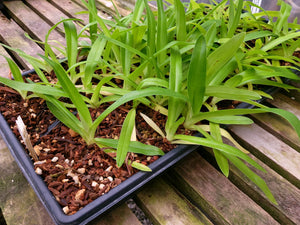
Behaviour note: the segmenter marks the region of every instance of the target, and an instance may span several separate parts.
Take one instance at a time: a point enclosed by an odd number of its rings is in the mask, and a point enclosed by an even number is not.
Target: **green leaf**
[[[158,13],[157,24],[157,41],[156,39],[157,47],[157,51],[161,50],[162,49],[166,46],[168,42],[167,25],[167,21],[165,11],[163,5],[163,1],[161,0],[157,0]],[[167,56],[167,52],[165,50],[158,55],[158,60],[159,64],[162,64],[165,60]]]
[[[116,158],[117,166],[120,167],[121,167],[125,160],[128,152],[131,139],[131,137],[135,123],[136,109],[134,108],[129,111],[124,121],[120,135],[119,141],[117,147],[117,154]]]
[[[67,44],[66,49],[67,53],[68,65],[70,69],[74,64],[76,64],[78,54],[77,50],[78,46],[77,31],[75,26],[73,22],[71,21],[64,21],[63,23],[65,31],[66,42]],[[75,82],[74,78],[76,75],[76,68],[74,68],[70,70],[71,79],[74,83]]]
[[[85,139],[86,138],[85,135],[84,130],[80,122],[76,117],[76,116],[71,113],[62,103],[55,98],[51,96],[40,96],[43,98],[47,101],[47,105],[48,107],[55,117],[67,126],[80,135]]]
[[[210,54],[207,58],[207,76],[209,80],[213,80],[214,76],[218,73],[227,62],[232,59],[232,58],[240,47],[243,42],[245,35],[245,33],[241,33],[236,35],[223,44]]]
[[[139,170],[147,172],[151,172],[152,170],[147,166],[141,163],[134,161],[131,163],[131,166]]]
[[[285,119],[290,123],[297,133],[300,139],[300,120],[292,113],[288,111],[282,109],[274,108],[257,108],[255,109],[229,109],[221,110],[210,112],[204,112],[194,116],[190,119],[186,125],[188,128],[190,124],[194,124],[200,121],[211,118],[221,116],[227,116],[242,115],[258,113],[263,113],[270,112],[278,115]]]
[[[187,84],[188,94],[193,112],[194,113],[198,113],[201,109],[204,97],[206,86],[206,43],[204,37],[201,35],[197,40],[195,47],[193,51],[189,69],[188,73]]]
[[[60,97],[67,97],[67,94],[60,89],[53,87],[36,83],[26,83],[8,79],[0,76],[0,82],[16,90],[25,91],[30,91],[34,93],[41,94],[45,94]]]
[[[227,153],[231,155],[236,156],[244,160],[256,168],[264,172],[266,172],[264,168],[262,167],[255,161],[244,153],[237,149],[229,145],[224,144],[210,139],[192,136],[184,135],[175,135],[174,139],[178,139],[179,141],[176,143],[180,143],[180,140],[184,141],[184,142],[181,143],[188,144],[193,144],[200,145],[211,148],[216,149],[222,152]]]
[[[182,59],[179,50],[177,46],[176,46],[171,49],[171,61],[170,66],[169,85],[169,89],[177,93],[180,93],[182,88],[182,82],[183,78],[182,69]],[[182,111],[185,105],[183,101],[180,99],[175,98],[177,97],[170,97],[168,103],[168,116],[165,128],[166,132],[166,135],[168,140],[172,140],[177,128],[177,124],[176,122]]]
[[[93,23],[97,21],[95,15],[96,13],[97,15],[97,9],[95,4],[95,0],[88,0],[89,12],[89,23]],[[92,43],[94,43],[97,37],[96,38],[97,32],[97,24],[94,24],[90,26],[89,30],[90,36],[90,40],[91,38]]]
[[[228,37],[232,37],[234,34],[239,24],[242,11],[243,5],[244,0],[237,0],[238,3],[237,8],[236,8],[233,0],[230,0],[229,10],[230,16],[229,14],[228,31]]]
[[[261,50],[266,51],[268,51],[274,48],[274,47],[281,46],[279,45],[286,41],[294,38],[298,38],[300,36],[300,32],[296,32],[294,33],[290,33],[280,37],[272,41],[271,41],[262,47]]]
[[[260,188],[269,199],[271,202],[277,205],[279,205],[278,204],[275,199],[267,185],[264,180],[247,167],[243,162],[236,157],[226,154],[226,157],[242,172],[254,183]]]
[[[181,1],[179,0],[174,0],[175,9],[176,19],[176,28],[177,30],[176,35],[176,39],[179,41],[186,41],[186,23],[185,10],[183,5]]]
[[[165,80],[158,78],[146,78],[141,81],[136,89],[138,90],[148,87],[153,86],[157,86],[167,88],[169,87],[169,83]]]
[[[132,100],[154,95],[170,96],[178,98],[184,100],[182,101],[187,101],[187,97],[183,95],[167,89],[156,87],[151,87],[146,89],[128,92],[128,93],[124,95],[107,108],[94,122],[92,126],[93,131],[94,130],[95,132],[98,126],[105,117],[115,109],[121,105]]]
[[[206,86],[206,91],[205,95],[207,96],[211,96],[218,97],[222,99],[241,100],[249,99],[253,100],[257,100],[261,99],[261,96],[255,92],[244,89],[231,87],[223,86],[208,86],[207,88]]]
[[[255,31],[247,33],[245,37],[245,41],[244,39],[245,42],[252,40],[255,40],[259,38],[274,36],[276,35],[272,32],[267,30],[258,30],[260,31]]]
[[[146,155],[150,156],[159,155],[164,155],[164,153],[162,150],[155,146],[143,144],[143,143],[136,141],[131,141],[129,145],[129,149],[128,151],[133,153]],[[118,145],[119,140],[113,139],[99,138],[95,138],[95,142],[100,145],[102,145],[116,149]]]
[[[248,125],[253,123],[253,122],[250,118],[242,116],[220,116],[218,117],[214,117],[207,119],[211,122],[219,124],[231,124],[244,125]]]
[[[213,149],[214,155],[217,163],[220,169],[225,176],[228,177],[229,173],[229,164],[227,159],[224,155],[223,153],[216,149]],[[220,128],[221,127],[217,124],[215,123],[210,123],[210,128],[211,136],[217,141],[221,143],[223,142],[222,139]]]
[[[102,37],[98,37],[94,42],[94,43],[91,47],[91,48],[87,57],[85,70],[85,74],[82,80],[85,87],[86,87],[91,84],[92,77],[96,68],[98,64],[101,60],[102,53],[105,47],[105,45],[107,41],[106,40],[101,38]]]
[[[20,82],[18,83],[24,83],[24,81],[21,73],[19,68],[13,60],[3,55],[8,63],[10,70],[13,76],[15,81]],[[24,100],[27,96],[27,91],[22,90],[17,87],[15,88],[14,89],[18,91]],[[22,85],[24,84],[20,84]]]
[[[59,64],[43,56],[44,60],[46,61],[51,65],[54,70],[57,77],[65,93],[67,93],[68,97],[70,98],[72,102],[75,106],[77,110],[84,128],[88,131],[92,125],[92,121],[90,113],[87,106],[84,101],[83,98],[76,87],[75,86],[71,81],[63,67]]]

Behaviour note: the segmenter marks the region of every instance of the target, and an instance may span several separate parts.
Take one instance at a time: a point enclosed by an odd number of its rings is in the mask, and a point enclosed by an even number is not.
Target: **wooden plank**
[[[7,224],[30,225],[42,224],[49,225],[53,225],[52,220],[40,201],[29,184],[24,177],[11,155],[9,151],[5,146],[3,141],[1,138],[0,143],[1,148],[0,149],[0,188],[1,192],[0,199],[0,207]]]
[[[85,10],[85,9],[77,4],[70,0],[50,0],[48,1],[65,14],[69,16],[71,18],[77,18],[83,20],[84,24],[88,24],[89,22],[88,14],[78,14],[76,13],[81,12]]]
[[[96,0],[98,10],[99,9],[104,9],[104,11],[108,12],[113,15],[115,15],[116,14],[115,9],[112,3],[112,1],[108,0]],[[114,1],[114,2],[116,5],[118,11],[120,15],[125,16],[131,13],[131,12],[133,8],[130,10],[120,6],[120,5],[122,1],[118,0]]]
[[[290,146],[299,152],[300,152],[300,140],[297,134],[290,124],[283,118],[273,114],[268,113],[264,113],[262,114],[257,114],[251,115],[252,119],[259,125],[272,134]]]
[[[191,154],[184,160],[170,173],[172,184],[188,197],[188,198],[193,200],[193,203],[203,211],[211,220],[215,224],[269,224],[271,225],[278,224],[275,220],[258,205],[229,181],[228,179],[202,158],[197,152]]]
[[[96,6],[98,10],[97,15],[101,17],[102,18],[111,20],[112,19],[112,15],[113,11],[103,5],[102,4],[102,8],[96,0]],[[85,9],[83,10],[87,10],[87,9],[83,3],[79,0],[72,0],[72,2],[73,2],[83,8]]]
[[[300,188],[300,153],[295,150],[280,140],[257,125],[253,123],[252,125],[242,126],[230,126],[229,129],[233,132],[235,137],[254,155],[281,175],[299,188]]]
[[[162,178],[159,178],[149,184],[140,191],[135,199],[140,207],[153,222],[155,224],[183,225],[190,224],[188,225],[199,224],[212,224],[207,217],[187,200],[183,197],[178,195],[172,187],[165,182]]]
[[[27,54],[36,57],[38,53],[39,54],[43,54],[43,50],[33,41],[28,39],[25,35],[25,31],[21,28],[12,20],[7,19],[0,11],[1,24],[0,29],[0,38],[3,42],[16,49],[19,49],[23,51]],[[14,56],[20,63],[25,69],[32,69],[29,63],[18,56],[18,54],[13,51],[11,51]]]
[[[27,32],[35,39],[45,41],[45,37],[49,30],[50,30],[51,26],[44,21],[35,13],[21,1],[5,1],[4,4],[7,8],[7,10],[10,16]],[[57,41],[65,45],[65,39],[55,30],[53,30],[50,35],[49,38],[50,41],[53,40]],[[51,45],[58,46],[60,46],[58,44],[51,42]],[[53,50],[58,54],[58,51]]]
[[[52,26],[59,22],[63,19],[69,18],[69,17],[46,0],[26,0],[26,4],[36,13],[45,21],[47,21],[47,23],[52,25]],[[63,26],[61,23],[58,27],[60,28],[60,32],[63,32]]]
[[[133,213],[128,207],[125,203],[103,215],[89,223],[89,225],[119,225],[124,224],[124,225],[128,224],[133,225],[141,225],[141,223]]]
[[[282,94],[283,93],[277,93],[272,97],[275,99],[271,100],[267,100],[268,102],[269,103],[278,108],[284,109],[293,113],[300,119],[300,102],[296,101],[296,100],[291,98],[287,96]]]
[[[229,179],[245,193],[253,199],[263,208],[271,215],[281,224],[289,225],[293,225],[300,224],[300,206],[299,202],[300,198],[300,190],[293,185],[281,176],[275,172],[255,157],[250,155],[250,157],[260,164],[268,173],[265,173],[256,169],[251,166],[249,166],[251,169],[266,181],[267,184],[279,205],[272,204],[266,197],[260,189],[253,183],[240,171],[231,165],[230,170],[230,174]]]
[[[5,59],[2,55],[5,55],[6,57],[10,57],[8,53],[6,51],[1,45],[0,47],[0,76],[4,77],[9,78],[10,75],[9,74],[10,70],[6,60]]]

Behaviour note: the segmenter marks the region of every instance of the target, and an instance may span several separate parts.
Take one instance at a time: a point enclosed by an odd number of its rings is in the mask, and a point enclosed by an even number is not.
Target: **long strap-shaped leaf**
[[[181,1],[179,0],[175,0],[174,3],[175,7],[176,21],[176,26],[177,30],[176,37],[178,41],[186,41],[186,23],[185,10],[183,5]]]
[[[128,113],[124,121],[120,135],[119,141],[117,147],[117,154],[116,158],[117,166],[120,167],[121,167],[125,160],[128,152],[129,150],[129,146],[131,141],[131,137],[135,123],[136,110],[137,109],[133,108]]]
[[[41,56],[43,59],[51,65],[64,91],[68,96],[70,98],[72,102],[75,106],[77,110],[84,127],[88,130],[92,125],[92,121],[90,113],[87,106],[84,101],[83,98],[76,87],[75,86],[71,81],[69,77],[63,67],[59,64],[43,56]]]
[[[244,160],[256,168],[260,170],[265,172],[265,169],[262,167],[254,160],[244,153],[237,149],[229,145],[221,143],[211,139],[204,138],[192,136],[184,135],[175,135],[174,139],[175,139],[179,140],[175,143],[179,143],[182,141],[183,144],[193,144],[200,145],[211,148],[217,149],[222,152],[238,157]]]
[[[155,146],[151,145],[147,145],[137,141],[131,141],[129,145],[129,152],[146,155],[152,156],[153,155],[164,155],[164,153],[162,150]],[[115,139],[99,138],[95,138],[95,142],[100,145],[112,148],[117,149],[117,148],[119,141],[120,140]]]
[[[205,92],[206,84],[206,43],[205,38],[201,35],[198,39],[193,50],[192,56],[188,73],[187,84],[188,94],[193,113],[199,113],[203,102]]]
[[[244,115],[248,114],[261,113],[266,113],[268,112],[276,114],[284,118],[290,123],[297,133],[300,139],[300,120],[292,113],[288,111],[282,109],[274,108],[257,108],[255,109],[230,109],[222,110],[211,112],[206,112],[200,113],[192,118],[188,121],[187,126],[192,125],[198,122],[209,118],[223,116]]]
[[[91,80],[97,65],[101,59],[102,53],[105,47],[106,41],[107,40],[100,38],[102,37],[98,37],[95,41],[93,45],[92,45],[86,61],[85,74],[82,81],[83,81],[84,86],[86,87],[89,85],[90,85]]]
[[[158,87],[151,87],[142,90],[132,91],[124,95],[107,108],[94,122],[92,126],[92,130],[96,131],[98,125],[102,122],[104,118],[108,115],[114,110],[123,104],[132,100],[133,100],[149,96],[156,95],[168,96],[175,97],[187,102],[188,100],[185,96],[179,93],[177,93],[168,89],[166,89]]]
[[[209,80],[213,80],[213,78],[226,63],[235,55],[237,51],[240,47],[243,42],[245,35],[245,33],[240,33],[230,39],[225,43],[223,44],[210,54],[207,59],[207,76]]]
[[[78,45],[77,32],[76,28],[73,22],[71,21],[64,21],[63,23],[65,31],[65,35],[67,44],[66,51],[67,49],[67,53],[68,65],[70,69],[75,63],[76,65],[77,57]],[[75,67],[70,70],[70,72],[71,78],[73,82],[75,82],[76,70],[75,71],[76,68]]]

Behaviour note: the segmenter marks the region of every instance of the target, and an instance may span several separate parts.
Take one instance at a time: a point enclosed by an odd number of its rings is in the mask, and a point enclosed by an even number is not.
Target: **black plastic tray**
[[[53,195],[49,190],[42,178],[38,175],[35,172],[32,161],[10,128],[3,116],[0,113],[0,134],[3,138],[15,160],[26,178],[49,213],[56,224],[63,225],[78,225],[85,224],[102,214],[117,204],[126,200],[135,192],[154,178],[160,175],[169,168],[171,167],[183,158],[198,148],[198,146],[182,145],[174,149],[158,159],[149,166],[152,170],[152,172],[138,172],[116,187],[112,189],[107,193],[101,196],[81,209],[76,213],[72,215],[65,215],[62,210],[62,208],[58,203]],[[33,70],[24,73],[23,76],[33,72]]]
[[[1,113],[0,114],[0,135],[2,136],[15,160],[26,178],[49,213],[56,224],[63,225],[80,225],[85,224],[112,208],[114,206],[128,199],[138,190],[144,185],[167,170],[195,150],[200,146],[186,145],[181,145],[161,157],[149,166],[152,170],[152,172],[144,172],[140,171],[129,178],[116,187],[112,189],[107,193],[101,196],[81,209],[73,215],[65,215],[62,210],[62,208],[58,203],[53,195],[49,190],[42,178],[35,173],[32,160],[30,158],[19,141],[13,133]],[[282,88],[271,87],[264,90],[269,94],[273,94]],[[254,106],[246,103],[242,103],[236,107],[239,108],[253,108]],[[34,72],[34,70],[30,70],[22,74],[25,76]],[[258,101],[260,102],[264,101],[264,97]]]

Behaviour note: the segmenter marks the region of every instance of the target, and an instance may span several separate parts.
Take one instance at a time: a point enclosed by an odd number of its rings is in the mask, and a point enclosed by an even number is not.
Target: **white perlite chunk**
[[[56,157],[53,157],[51,161],[53,162],[57,162],[59,158],[55,156]]]
[[[67,206],[63,207],[63,212],[66,214],[70,213],[69,212],[69,208],[70,207]]]
[[[38,167],[37,167],[35,171],[37,173],[35,174],[42,175],[42,169]]]
[[[99,184],[95,181],[92,182],[92,187],[97,187]]]
[[[113,167],[111,166],[110,166],[104,171],[110,172],[111,171]]]
[[[104,188],[106,186],[104,184],[100,184],[99,189],[100,187],[100,190]]]
[[[46,160],[42,160],[44,161],[40,161],[34,162],[34,165],[38,165],[42,164],[46,162]]]
[[[85,193],[85,189],[82,189],[78,191],[77,192],[75,195],[75,200],[79,200],[83,199]]]
[[[109,177],[106,178],[111,182],[113,181],[113,179],[110,175]]]
[[[78,168],[77,170],[80,174],[84,174],[86,169],[84,168]]]

